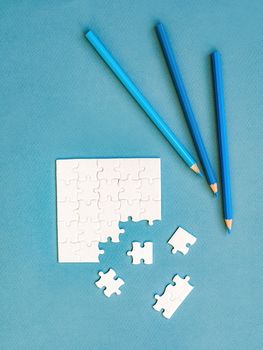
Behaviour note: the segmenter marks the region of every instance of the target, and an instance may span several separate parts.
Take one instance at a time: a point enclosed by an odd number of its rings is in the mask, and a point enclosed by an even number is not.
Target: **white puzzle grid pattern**
[[[119,221],[127,222],[130,216],[136,222],[146,219],[151,226],[154,220],[161,220],[161,185],[160,158],[115,158],[111,159],[65,159],[56,161],[57,191],[57,220],[58,242],[58,262],[99,262],[99,255],[105,252],[99,249],[99,242],[105,242],[109,239],[113,242],[119,242],[119,235],[124,233],[124,230],[119,228]]]

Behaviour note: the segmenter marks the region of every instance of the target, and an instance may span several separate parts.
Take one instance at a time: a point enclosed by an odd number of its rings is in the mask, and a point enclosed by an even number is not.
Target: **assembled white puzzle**
[[[161,220],[161,183],[160,158],[112,158],[114,159],[65,159],[56,161],[57,189],[57,219],[58,241],[58,262],[99,262],[99,257],[104,251],[99,248],[99,242],[107,242],[110,238],[111,242],[119,242],[119,236],[125,232],[119,226],[120,221],[127,221],[131,217],[133,221],[147,220],[151,226],[155,220]]]

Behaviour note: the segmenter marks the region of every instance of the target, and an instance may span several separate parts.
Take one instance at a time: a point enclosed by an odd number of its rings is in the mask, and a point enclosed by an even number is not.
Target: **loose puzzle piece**
[[[194,287],[189,284],[190,277],[188,276],[182,278],[178,275],[174,275],[173,281],[175,285],[171,284],[167,285],[162,295],[155,295],[156,303],[152,307],[157,311],[163,310],[163,316],[168,319],[172,318],[171,317],[178,308],[190,293]]]
[[[113,294],[116,293],[114,294],[120,295],[121,293],[120,288],[123,284],[124,286],[124,281],[120,278],[116,278],[116,273],[113,269],[109,269],[108,272],[104,273],[101,271],[98,273],[100,277],[100,279],[99,280],[95,282],[96,286],[101,289],[105,288],[103,292],[104,292],[105,296],[109,297]]]
[[[187,254],[189,250],[189,246],[194,244],[195,243],[197,239],[191,234],[182,228],[180,227],[178,227],[178,228],[173,235],[169,240],[168,243],[173,246],[172,253],[174,254],[178,251],[185,255]]]
[[[127,252],[127,255],[132,257],[132,264],[140,264],[143,259],[144,264],[152,264],[153,262],[153,243],[151,242],[144,242],[142,247],[140,242],[132,242],[132,250]]]
[[[151,224],[156,220],[161,220],[161,208],[160,159],[156,158],[126,158],[116,159],[79,159],[57,160],[57,217],[59,262],[98,262],[100,252],[97,242],[107,242],[110,238],[111,242],[119,242],[120,235],[125,231],[119,228],[119,221],[128,221],[129,217],[134,221],[146,220]]]

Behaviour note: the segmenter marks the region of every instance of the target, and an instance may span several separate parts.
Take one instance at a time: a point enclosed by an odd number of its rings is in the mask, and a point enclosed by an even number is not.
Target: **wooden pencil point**
[[[225,224],[229,232],[231,231],[232,227],[232,219],[226,219],[225,222]]]
[[[202,176],[201,172],[196,163],[194,164],[190,167],[196,174],[197,174],[201,176]]]
[[[218,188],[217,183],[213,183],[215,184],[211,184],[210,187],[214,194],[217,196],[218,192]]]

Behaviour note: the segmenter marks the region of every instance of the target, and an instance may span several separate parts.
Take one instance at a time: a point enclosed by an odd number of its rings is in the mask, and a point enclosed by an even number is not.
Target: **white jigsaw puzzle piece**
[[[97,181],[98,179],[97,174],[98,176],[98,172],[102,170],[99,166],[98,164],[98,160],[96,159],[76,159],[78,165],[76,170],[78,174],[78,181],[82,182],[87,181]]]
[[[100,169],[100,171],[98,173],[98,178],[99,180],[103,180],[103,179],[111,182],[114,179],[120,179],[120,171],[119,173],[116,169],[118,168],[119,164],[119,159],[115,158],[111,159],[98,159],[98,166]]]
[[[172,253],[174,254],[178,251],[185,255],[188,253],[189,249],[188,245],[194,245],[197,239],[195,237],[187,231],[182,228],[183,227],[178,227],[174,234],[172,236],[169,240],[168,243],[173,246]]]
[[[138,200],[134,200],[136,201],[129,202],[126,200],[121,200],[120,203],[120,221],[125,222],[129,220],[129,217],[133,218],[132,219],[132,221],[137,222],[141,220],[142,220],[141,216],[143,212],[143,208],[141,208],[141,202]]]
[[[99,242],[91,242],[91,244],[87,244],[87,242],[83,241],[82,241],[78,244],[80,244],[79,248],[76,253],[79,256],[80,262],[87,263],[95,262],[99,262],[99,255],[104,254],[104,250],[99,249]]]
[[[66,201],[73,202],[77,202],[78,198],[78,187],[77,180],[72,180],[67,182],[65,181],[58,180],[57,183],[57,201],[60,202],[68,202]]]
[[[141,180],[135,180],[130,179],[126,180],[120,180],[119,183],[120,192],[119,193],[119,199],[122,200],[126,200],[129,202],[131,202],[135,200],[140,200],[141,198],[141,194],[139,189],[141,188]]]
[[[161,184],[159,179],[152,179],[152,181],[150,181],[147,179],[142,179],[141,181],[141,185],[138,189],[138,190],[141,194],[141,200],[144,201],[152,200],[159,201],[161,200]]]
[[[78,200],[86,202],[88,205],[94,200],[98,200],[99,198],[98,187],[99,189],[99,181],[95,181],[88,179],[84,181],[78,181],[78,194],[77,198]]]
[[[120,215],[119,210],[120,206],[120,202],[108,201],[106,202],[99,202],[98,205],[100,209],[99,217],[99,221],[105,221],[109,224],[107,225],[111,225],[112,222],[121,220],[120,219]]]
[[[78,161],[75,159],[68,159],[64,160],[56,160],[56,175],[57,181],[63,181],[67,183],[68,184],[73,180],[77,180],[78,178],[78,174],[76,171],[76,170],[78,166]]]
[[[61,263],[68,263],[72,262],[73,263],[80,262],[80,256],[78,255],[78,251],[80,248],[80,243],[78,242],[74,242],[67,241],[59,244],[58,257],[58,261]]]
[[[189,284],[190,277],[186,276],[184,279],[177,275],[172,280],[177,284],[173,285],[171,284],[167,285],[162,295],[155,295],[156,303],[152,307],[157,311],[163,310],[163,316],[169,320],[171,317],[178,308],[186,298],[190,294],[194,287]]]
[[[147,201],[141,201],[141,209],[142,211],[140,216],[140,220],[147,220],[149,223],[149,225],[153,225],[154,220],[161,220],[161,201],[149,200]]]
[[[79,201],[79,205],[75,212],[78,218],[78,221],[81,222],[91,221],[92,222],[98,222],[99,220],[99,215],[101,211],[98,205],[98,201],[96,200],[94,200],[89,203],[88,205],[85,201]]]
[[[62,222],[61,221],[65,222],[65,224],[70,225],[70,224],[72,221],[76,221],[78,220],[78,216],[76,212],[77,208],[78,210],[79,203],[77,202],[72,202],[66,201],[68,202],[58,202],[57,209],[57,218],[58,222]]]
[[[129,179],[138,180],[139,178],[139,174],[140,170],[144,170],[142,169],[144,168],[140,169],[140,163],[138,158],[134,158],[132,159],[120,159],[119,161],[119,165],[116,169],[120,174],[120,179],[123,180],[128,180],[129,177]]]
[[[149,180],[149,182],[151,182],[155,179],[160,179],[161,176],[160,171],[160,159],[152,158],[147,158],[143,159],[144,158],[140,159],[140,168],[142,169],[139,173],[140,180],[145,178]]]
[[[142,259],[144,263],[145,264],[152,264],[153,262],[153,243],[151,242],[144,242],[142,247],[140,242],[132,242],[132,250],[127,252],[127,255],[132,257],[132,264],[140,264],[141,262]]]
[[[103,201],[110,201],[108,200],[115,201],[119,201],[119,193],[120,189],[119,184],[119,180],[117,179],[113,179],[110,181],[104,180],[100,180],[100,182],[97,192],[99,196],[99,200],[102,202]]]
[[[95,282],[96,286],[101,289],[105,287],[104,291],[105,296],[109,297],[113,294],[116,293],[114,294],[120,295],[121,293],[120,288],[123,284],[124,286],[124,281],[120,278],[115,279],[116,275],[116,273],[113,269],[109,269],[108,272],[104,273],[101,271],[98,273],[100,277],[100,279],[99,280]]]
[[[126,231],[124,229],[120,229],[119,226],[119,221],[113,221],[109,224],[105,221],[101,221],[99,224],[100,226],[97,232],[98,233],[100,238],[99,240],[104,243],[108,241],[109,237],[113,243],[116,243],[120,241],[119,238],[120,234],[122,234]]]

